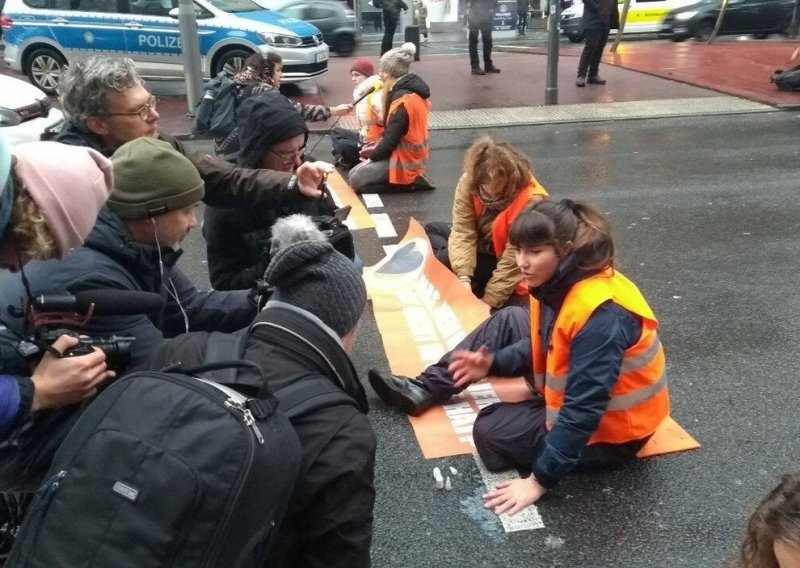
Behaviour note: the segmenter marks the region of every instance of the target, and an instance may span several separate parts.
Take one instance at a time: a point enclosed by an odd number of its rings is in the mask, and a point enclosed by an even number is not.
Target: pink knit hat
[[[65,256],[69,250],[81,246],[95,224],[97,215],[106,202],[113,186],[112,167],[111,161],[92,148],[65,145],[57,142],[32,142],[13,146],[12,153],[16,160],[14,170],[24,189],[39,207],[56,242],[59,257]]]

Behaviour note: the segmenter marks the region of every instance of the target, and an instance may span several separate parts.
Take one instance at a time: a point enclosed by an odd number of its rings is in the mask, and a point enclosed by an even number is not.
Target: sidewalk
[[[494,60],[503,73],[480,76],[471,76],[466,52],[434,55],[421,52],[421,61],[412,63],[411,71],[421,76],[431,87],[431,129],[468,128],[526,124],[757,112],[800,107],[800,93],[781,93],[768,81],[773,71],[784,66],[796,45],[792,42],[724,41],[710,46],[693,42],[633,42],[621,45],[617,53],[605,53],[601,74],[609,83],[604,86],[575,87],[575,73],[582,46],[562,46],[560,51],[558,81],[558,106],[544,106],[547,56],[542,48],[505,46],[498,40]],[[335,57],[330,60],[328,73],[320,78],[289,87],[285,94],[304,103],[335,105],[351,100],[352,88],[348,73],[352,58]],[[185,116],[185,99],[165,99],[160,107],[162,129],[178,135],[188,135],[192,124]],[[338,126],[355,127],[354,117],[343,117]],[[333,122],[308,124],[313,130],[329,128]],[[152,80],[149,86],[158,93],[158,82]]]

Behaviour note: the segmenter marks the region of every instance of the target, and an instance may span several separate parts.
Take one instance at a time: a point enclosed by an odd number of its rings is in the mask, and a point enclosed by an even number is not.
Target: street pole
[[[550,6],[548,20],[548,41],[547,64],[547,78],[545,96],[545,105],[558,105],[558,88],[557,84],[558,76],[559,40],[560,0],[550,0]]]
[[[187,116],[194,117],[195,106],[200,100],[203,94],[203,79],[201,65],[198,30],[194,8],[193,0],[179,0],[178,9],[179,29],[186,84],[187,98]]]

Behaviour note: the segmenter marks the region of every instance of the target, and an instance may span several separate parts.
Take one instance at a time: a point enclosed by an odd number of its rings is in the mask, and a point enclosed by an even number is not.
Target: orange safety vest
[[[374,142],[380,140],[383,134],[384,126],[378,123],[378,117],[373,107],[372,101],[376,93],[380,96],[382,96],[379,82],[376,87],[368,94],[365,100],[367,110],[366,119],[366,127],[364,135],[364,142]]]
[[[648,437],[669,414],[669,400],[665,370],[665,355],[657,333],[658,322],[636,285],[619,273],[608,268],[598,274],[576,283],[568,292],[553,327],[550,344],[546,355],[542,348],[539,330],[539,302],[531,296],[531,327],[534,385],[537,391],[544,394],[546,405],[546,427],[551,429],[563,404],[569,373],[569,358],[571,342],[592,314],[600,305],[609,300],[642,318],[642,333],[638,342],[625,351],[618,379],[611,391],[611,398],[596,431],[589,440],[588,444],[601,443],[619,444]]]
[[[428,117],[431,103],[414,93],[409,93],[397,99],[391,103],[385,124],[388,125],[392,116],[401,105],[405,106],[409,121],[408,130],[390,156],[389,177],[389,182],[393,184],[411,184],[424,172],[429,154],[428,137]]]
[[[492,237],[495,255],[499,259],[507,248],[509,234],[511,226],[519,214],[532,200],[536,196],[549,197],[547,192],[532,175],[529,185],[520,191],[514,201],[496,217],[492,225]],[[473,195],[472,200],[476,217],[480,217],[484,210],[484,205],[478,196]],[[526,281],[522,279],[513,292],[518,295],[526,295],[530,292]]]

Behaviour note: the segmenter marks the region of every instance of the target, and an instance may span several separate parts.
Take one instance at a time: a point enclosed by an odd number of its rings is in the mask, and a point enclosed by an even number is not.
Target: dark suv
[[[719,35],[728,35],[753,34],[757,38],[762,39],[773,33],[787,33],[791,20],[794,0],[729,0]],[[670,11],[665,18],[659,32],[659,37],[671,38],[675,41],[682,41],[691,37],[704,41],[708,39],[714,27],[720,10],[721,0],[704,0],[700,2]]]

